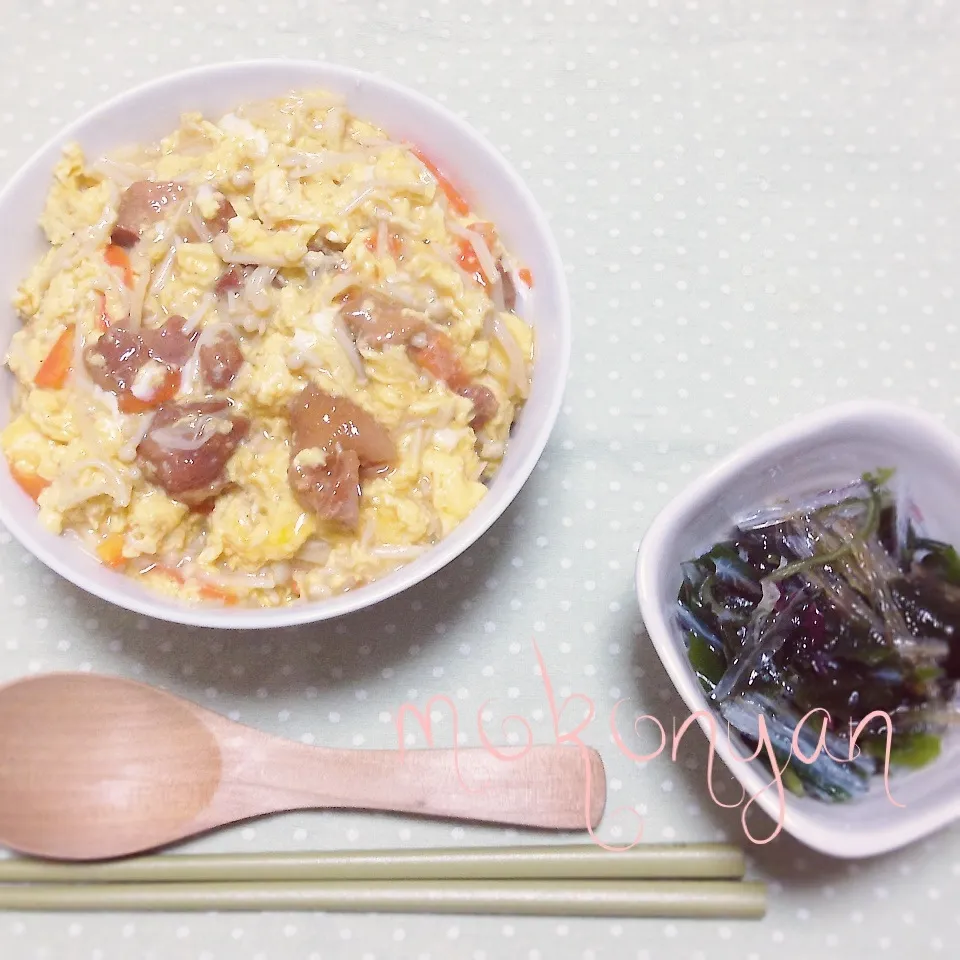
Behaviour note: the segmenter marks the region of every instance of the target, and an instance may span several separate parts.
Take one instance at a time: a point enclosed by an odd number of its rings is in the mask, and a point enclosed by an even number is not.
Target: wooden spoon
[[[229,823],[279,811],[309,808],[345,808],[398,812],[555,829],[584,829],[599,822],[605,802],[605,775],[598,753],[555,745],[535,746],[517,760],[501,760],[485,749],[388,751],[339,750],[313,747],[278,738],[234,722],[166,692],[133,681],[101,675],[64,673],[27,678],[0,689],[0,843],[27,854],[70,860],[105,859],[144,851]]]

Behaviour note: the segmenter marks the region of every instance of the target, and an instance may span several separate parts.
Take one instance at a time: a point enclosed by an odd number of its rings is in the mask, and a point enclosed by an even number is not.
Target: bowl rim
[[[569,289],[559,248],[542,207],[523,179],[493,143],[445,105],[389,77],[325,61],[281,57],[220,61],[163,74],[104,100],[58,130],[31,154],[0,189],[0,209],[51,151],[82,135],[85,128],[145,97],[178,83],[200,83],[207,77],[239,72],[288,70],[316,73],[318,86],[335,76],[344,86],[365,84],[408,100],[423,114],[432,114],[451,131],[451,139],[473,147],[495,164],[524,204],[555,281],[558,309],[549,319],[558,339],[557,362],[550,377],[549,390],[530,442],[497,492],[496,499],[488,496],[456,529],[414,561],[392,573],[361,588],[331,598],[273,608],[238,608],[180,604],[158,595],[156,604],[149,596],[118,596],[109,588],[66,563],[36,541],[31,526],[37,523],[35,515],[23,517],[0,497],[0,520],[25,549],[70,583],[115,606],[162,621],[206,628],[238,630],[294,626],[330,620],[371,607],[427,580],[478,542],[505,512],[534,471],[558,419],[569,371],[572,348],[572,327]],[[473,524],[466,535],[457,536],[471,519]]]
[[[691,715],[703,710],[716,717],[701,688],[691,676],[687,660],[659,597],[657,576],[668,541],[696,507],[713,496],[718,489],[772,453],[799,440],[813,440],[831,428],[842,423],[876,424],[880,418],[888,429],[897,425],[923,435],[951,456],[960,472],[960,437],[925,411],[881,400],[856,400],[833,405],[772,428],[732,452],[670,499],[653,520],[642,538],[636,557],[635,586],[643,624],[667,674]],[[775,821],[782,821],[783,830],[814,850],[841,859],[872,857],[901,848],[943,827],[960,816],[960,796],[913,816],[907,815],[855,834],[807,813],[787,790],[782,813],[776,793],[763,788],[769,783],[757,771],[757,763],[743,763],[744,753],[723,736],[716,736],[716,754],[764,812]],[[710,738],[710,720],[697,715],[697,725]]]

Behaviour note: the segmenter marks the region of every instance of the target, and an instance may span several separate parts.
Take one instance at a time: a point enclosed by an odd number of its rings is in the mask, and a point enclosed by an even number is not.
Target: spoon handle
[[[384,811],[544,828],[581,830],[598,825],[605,804],[605,776],[601,758],[594,750],[548,745],[534,746],[513,758],[503,758],[484,749],[383,751],[333,750],[266,738],[261,751],[248,742],[226,755],[218,800],[214,805],[220,814],[236,814],[236,818],[293,809],[328,808]]]

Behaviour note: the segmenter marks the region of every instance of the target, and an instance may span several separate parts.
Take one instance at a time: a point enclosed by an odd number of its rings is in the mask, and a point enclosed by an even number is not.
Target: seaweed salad
[[[883,771],[887,739],[886,721],[873,719],[861,731],[851,760],[850,738],[857,725],[873,711],[884,711],[892,720],[891,770],[921,768],[938,757],[946,728],[957,711],[960,670],[960,557],[954,547],[924,535],[922,515],[888,469],[798,501],[764,508],[738,520],[732,537],[685,564],[677,609],[691,664],[719,716],[752,747],[758,743],[758,716],[764,716],[771,745],[783,772],[783,784],[794,793],[826,801],[845,801],[867,792],[871,778]],[[825,749],[810,765],[791,755],[792,737],[801,717],[819,707],[829,715]],[[798,741],[807,757],[813,753],[824,721],[822,712],[803,725]]]

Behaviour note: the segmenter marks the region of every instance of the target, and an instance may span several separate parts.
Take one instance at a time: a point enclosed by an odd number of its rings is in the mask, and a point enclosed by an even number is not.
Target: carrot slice
[[[104,334],[109,329],[110,323],[110,319],[106,304],[106,296],[101,292],[98,296],[98,303],[99,315],[96,321],[97,329]]]
[[[199,595],[205,599],[219,601],[228,606],[237,604],[238,600],[237,595],[232,591],[208,584],[202,584],[199,589]]]
[[[34,379],[35,386],[45,389],[58,389],[62,387],[70,370],[73,353],[75,327],[72,323],[61,334],[41,364]]]
[[[134,287],[134,274],[128,253],[121,247],[115,244],[111,244],[106,247],[104,254],[105,261],[110,265],[118,268],[124,273],[124,282],[128,288]]]
[[[456,213],[465,216],[470,212],[469,204],[450,182],[429,159],[417,150],[413,150],[414,154],[429,171],[436,180],[439,186],[446,196],[449,203]]]
[[[163,382],[149,400],[143,400],[129,393],[123,393],[118,396],[118,406],[120,411],[125,414],[140,413],[154,409],[163,403],[174,398],[179,390],[181,376],[175,370],[168,368]]]
[[[112,569],[122,568],[126,563],[126,559],[123,555],[124,538],[122,534],[110,534],[99,543],[96,549],[97,554],[102,563]]]
[[[398,260],[401,258],[403,251],[403,239],[398,233],[393,233],[388,236],[388,251],[393,259]],[[377,253],[377,235],[374,231],[365,241],[364,246],[372,253]]]
[[[448,384],[452,389],[457,390],[469,383],[469,379],[463,369],[452,340],[441,331],[434,331],[429,334],[425,347],[408,347],[411,358],[420,366],[439,380]]]
[[[236,593],[228,589],[205,583],[199,583],[198,592],[202,598],[221,602],[229,606],[239,603]],[[163,564],[157,564],[150,569],[167,575],[180,585],[185,585],[187,581],[183,574],[176,568]]]
[[[178,569],[164,564],[156,564],[148,569],[167,575],[177,583],[182,585],[185,583],[185,579]]]
[[[458,262],[465,272],[472,274],[475,278],[482,286],[486,286],[488,282],[472,245],[467,239],[461,238],[458,241]]]
[[[521,280],[528,288],[532,288],[534,285],[534,281],[532,271],[527,267],[519,269],[518,274]]]
[[[12,464],[10,464],[10,472],[13,479],[34,501],[38,500],[41,493],[50,485],[49,481],[34,473],[30,473],[22,471]]]
[[[472,230],[480,235],[491,250],[491,252],[497,241],[497,236],[495,228],[492,223],[484,221],[478,221],[469,225],[468,229]]]

